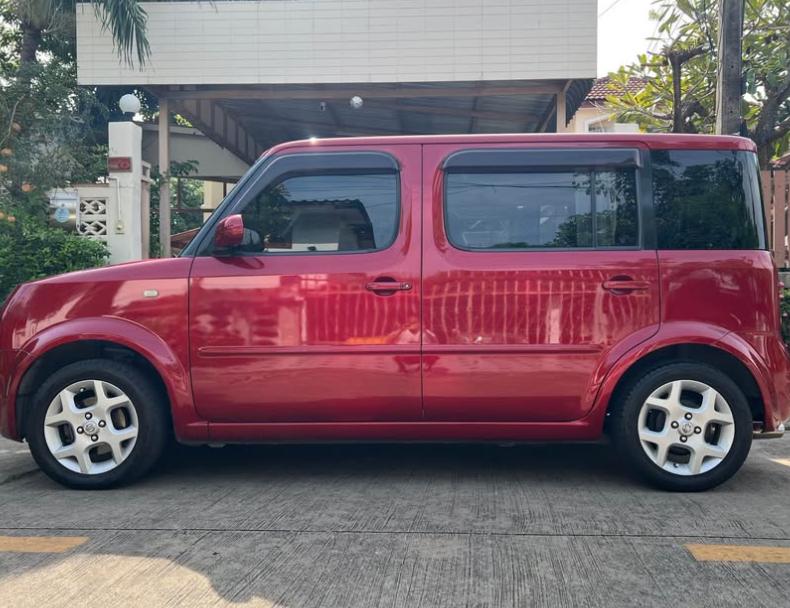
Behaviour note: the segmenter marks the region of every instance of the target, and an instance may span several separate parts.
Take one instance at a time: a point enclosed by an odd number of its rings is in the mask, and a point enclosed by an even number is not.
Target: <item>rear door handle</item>
[[[399,291],[407,291],[412,289],[412,284],[408,282],[388,281],[382,280],[370,281],[365,286],[367,290],[385,295]]]
[[[621,295],[637,291],[647,291],[650,287],[650,283],[647,281],[641,281],[628,278],[615,278],[603,282],[602,285],[604,289],[616,295]]]

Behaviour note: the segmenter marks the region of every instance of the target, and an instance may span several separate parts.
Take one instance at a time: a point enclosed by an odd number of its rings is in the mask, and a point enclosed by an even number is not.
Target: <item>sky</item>
[[[650,20],[648,15],[652,0],[598,0],[598,75],[603,76],[618,69],[621,65],[633,62],[638,54],[648,50],[650,43],[646,39],[654,35],[656,24]]]

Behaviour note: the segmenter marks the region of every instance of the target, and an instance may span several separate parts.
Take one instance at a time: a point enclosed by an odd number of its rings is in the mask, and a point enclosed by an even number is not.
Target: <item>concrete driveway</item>
[[[790,564],[790,440],[756,442],[747,465],[735,479],[719,489],[701,494],[669,494],[646,488],[626,475],[606,445],[473,446],[423,445],[280,446],[173,449],[156,473],[131,487],[105,492],[79,492],[62,489],[36,470],[24,445],[0,440],[0,607],[249,606],[317,607],[602,606],[787,606]]]

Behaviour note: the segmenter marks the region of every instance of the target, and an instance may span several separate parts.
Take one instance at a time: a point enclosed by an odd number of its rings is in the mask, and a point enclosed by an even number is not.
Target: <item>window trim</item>
[[[537,172],[541,169],[548,169],[561,172],[571,169],[584,168],[589,169],[642,167],[644,161],[638,148],[483,148],[459,150],[450,154],[443,161],[442,168],[445,173],[467,173],[476,170],[500,173],[515,173],[531,170]]]
[[[649,160],[647,151],[637,148],[545,149],[530,149],[526,150],[522,149],[494,149],[460,150],[449,155],[441,165],[442,177],[442,225],[445,239],[453,249],[469,253],[529,253],[611,251],[636,251],[645,249],[646,233],[646,205],[652,205],[650,198],[646,198],[645,194],[652,195],[651,191],[645,190],[650,185],[644,181],[644,169]],[[585,169],[591,174],[608,169],[627,169],[634,168],[637,203],[637,244],[629,246],[547,247],[470,248],[455,243],[451,237],[448,225],[448,196],[447,179],[449,174],[470,173],[474,172],[499,174],[540,173],[564,173],[574,169]],[[469,152],[478,153],[512,151],[523,153],[536,153],[528,155],[541,160],[546,152],[560,152],[564,153],[580,151],[589,154],[589,159],[595,159],[595,154],[612,150],[632,152],[633,164],[611,164],[610,159],[600,158],[601,162],[582,165],[576,164],[563,165],[559,164],[500,164],[493,162],[487,164],[459,165],[447,171],[448,161],[454,157]],[[591,208],[594,210],[595,196],[590,196]],[[522,155],[519,160],[524,159],[527,155]],[[595,240],[595,231],[591,234]],[[474,160],[480,159],[479,154]],[[593,226],[595,224],[593,211]]]
[[[402,204],[401,170],[396,158],[389,153],[378,151],[356,151],[352,152],[302,152],[280,155],[268,158],[257,168],[250,169],[247,179],[239,183],[239,193],[223,202],[212,217],[213,221],[206,223],[193,242],[200,240],[195,247],[194,257],[217,257],[212,250],[214,232],[219,221],[230,215],[240,213],[239,209],[247,204],[264,189],[291,177],[306,175],[376,175],[391,174],[395,176],[395,224],[391,240],[386,246],[371,249],[344,251],[288,252],[235,252],[227,257],[297,256],[314,257],[318,255],[352,255],[383,252],[394,246],[401,232]]]
[[[764,240],[764,247],[759,251],[771,251],[770,240],[770,225],[766,216],[765,193],[762,182],[762,173],[756,152],[744,152],[751,155],[755,169],[755,172],[749,171],[749,181],[756,180],[755,186],[758,194],[757,203],[759,207],[759,215],[762,225],[761,235]]]

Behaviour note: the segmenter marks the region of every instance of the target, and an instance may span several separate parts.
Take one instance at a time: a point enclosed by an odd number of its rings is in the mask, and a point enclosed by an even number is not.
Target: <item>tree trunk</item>
[[[673,53],[668,56],[672,72],[673,100],[673,106],[672,110],[673,118],[672,132],[677,133],[684,133],[684,129],[682,108],[681,73],[681,63],[676,55]]]
[[[21,26],[22,34],[22,38],[20,50],[20,71],[24,72],[29,67],[37,63],[36,54],[41,42],[41,30],[27,22],[23,22]]]
[[[770,128],[766,128],[765,124],[759,121],[754,130],[747,133],[747,136],[754,141],[757,148],[757,155],[760,166],[763,170],[768,169],[773,156],[774,140],[771,136]]]
[[[757,154],[759,165],[761,170],[768,170],[772,156],[773,148],[770,144],[757,144]]]
[[[672,119],[672,132],[679,133],[691,132],[686,123],[687,114],[684,111],[683,102],[682,79],[682,70],[685,63],[697,56],[705,52],[705,47],[700,46],[685,50],[680,50],[670,47],[665,48],[664,55],[671,68],[672,76],[672,92],[673,96]]]

